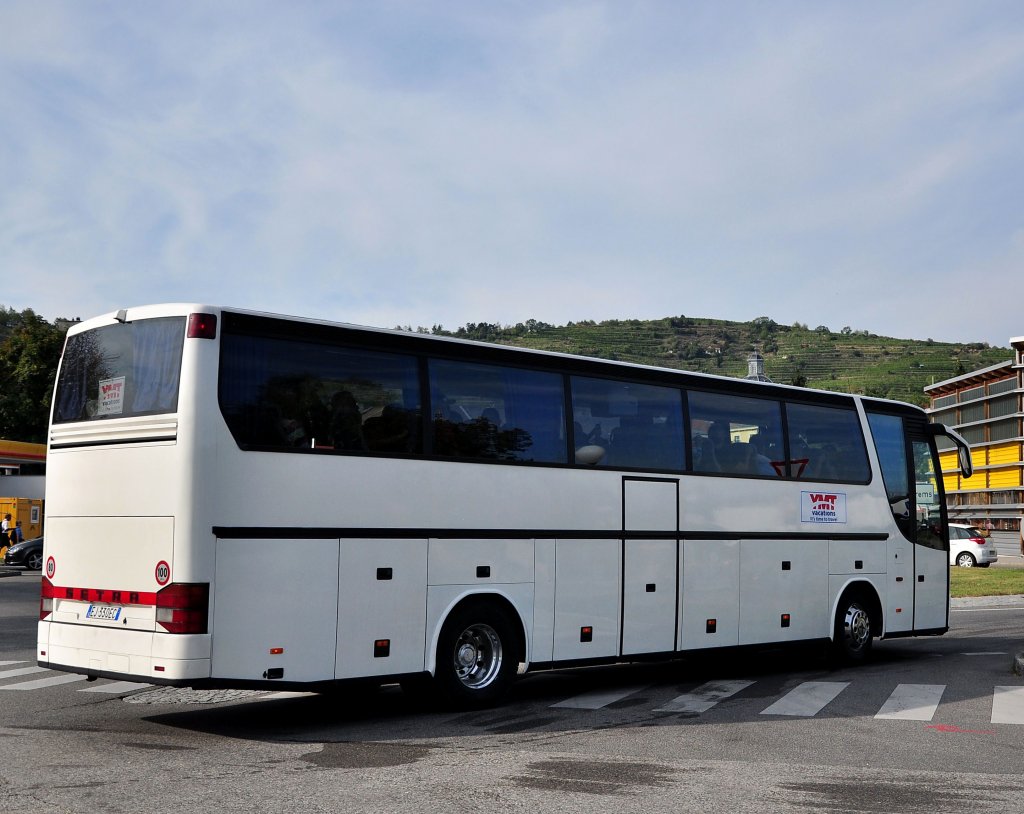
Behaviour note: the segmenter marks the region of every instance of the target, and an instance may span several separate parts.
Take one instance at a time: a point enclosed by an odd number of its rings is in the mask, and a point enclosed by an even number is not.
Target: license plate
[[[119,620],[122,607],[118,606],[102,605],[90,605],[86,614],[86,619],[94,619],[115,621]]]

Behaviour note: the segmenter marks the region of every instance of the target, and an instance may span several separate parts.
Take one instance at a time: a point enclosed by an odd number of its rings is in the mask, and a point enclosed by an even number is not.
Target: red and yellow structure
[[[0,439],[0,469],[8,469],[17,468],[25,464],[44,464],[46,457],[46,444],[41,444],[15,441]]]
[[[955,428],[970,444],[975,473],[968,479],[959,477],[955,449],[943,450],[940,455],[950,520],[1003,530],[1019,530],[1024,507],[1024,336],[1010,340],[1015,356],[1006,362],[933,384],[924,390],[932,400],[929,412],[934,420]]]

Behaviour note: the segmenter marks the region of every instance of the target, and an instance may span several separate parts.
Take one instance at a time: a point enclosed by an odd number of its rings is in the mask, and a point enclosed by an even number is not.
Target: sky
[[[0,14],[0,304],[52,318],[88,317],[133,305],[180,301],[240,307],[384,327],[652,318],[680,315],[864,330],[886,336],[1006,345],[1024,332],[1024,7],[1018,0],[891,2],[624,2],[389,2],[64,2],[3,0]]]

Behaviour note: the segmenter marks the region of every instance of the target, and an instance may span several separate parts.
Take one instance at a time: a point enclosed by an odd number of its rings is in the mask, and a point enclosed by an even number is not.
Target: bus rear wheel
[[[513,623],[504,610],[490,603],[475,603],[455,610],[442,628],[438,643],[435,681],[437,688],[446,701],[460,708],[483,708],[497,703],[507,691],[518,669],[519,657]]]
[[[841,663],[854,664],[865,662],[870,653],[873,639],[870,607],[864,595],[858,591],[844,595],[841,601],[835,622],[833,641],[834,653]]]

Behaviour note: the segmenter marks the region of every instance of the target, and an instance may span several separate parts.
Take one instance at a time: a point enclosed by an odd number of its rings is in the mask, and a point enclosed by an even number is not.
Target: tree
[[[45,443],[54,380],[63,344],[64,332],[37,315],[29,308],[19,314],[11,309],[0,309],[0,438],[37,443]]]

